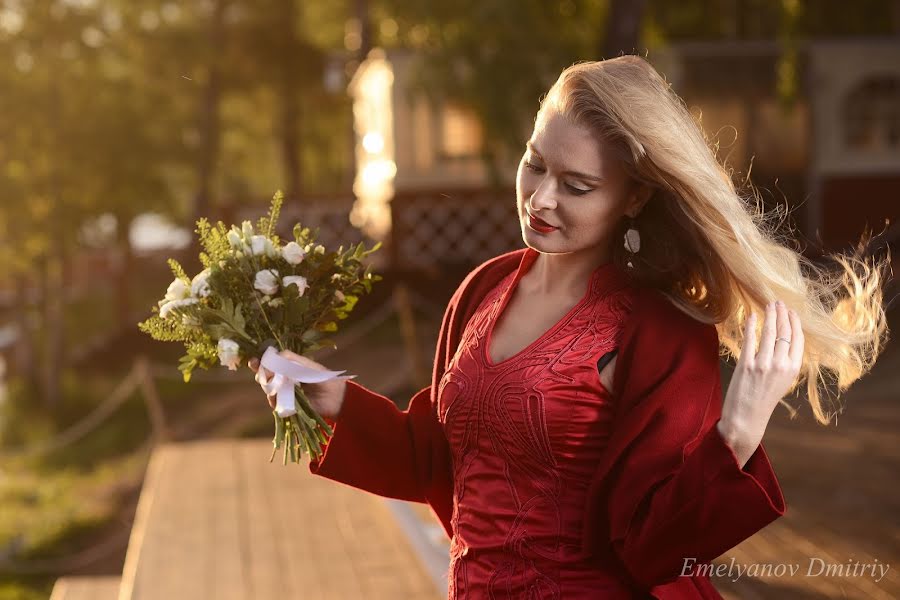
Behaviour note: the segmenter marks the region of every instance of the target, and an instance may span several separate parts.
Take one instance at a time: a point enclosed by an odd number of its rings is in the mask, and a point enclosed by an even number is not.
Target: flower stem
[[[254,290],[253,295],[255,300],[266,323],[271,333],[278,344],[280,350],[285,350],[284,344],[281,341],[270,322],[262,305],[255,291]]]
[[[273,450],[269,462],[273,462],[276,451],[281,445],[284,435],[284,429],[283,420],[273,409],[273,415],[275,419],[275,426],[276,428],[275,435],[273,439]]]
[[[308,455],[312,456],[312,452],[311,447],[308,442],[308,438],[309,432],[307,431],[303,421],[295,413],[291,418],[300,434],[298,442],[301,442],[303,447]]]
[[[252,294],[268,327],[270,332],[276,341],[279,347],[279,350],[285,350],[284,344],[281,341],[274,329],[258,297],[256,288],[252,288]],[[261,265],[256,264],[256,261],[249,259],[254,269],[258,272],[262,270]]]
[[[312,417],[318,425],[322,427],[329,436],[333,434],[333,431],[331,427],[318,412],[312,408],[301,386],[297,385],[295,388],[295,395],[300,405],[306,414]]]
[[[289,443],[285,443],[283,453],[283,466],[286,466],[287,464],[289,452]],[[291,425],[288,421],[285,425],[285,429],[289,434]]]

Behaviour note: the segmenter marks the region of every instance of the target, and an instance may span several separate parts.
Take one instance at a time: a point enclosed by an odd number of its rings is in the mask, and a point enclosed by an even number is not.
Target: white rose
[[[218,341],[217,349],[219,358],[222,365],[228,367],[228,370],[237,371],[240,363],[239,349],[239,345],[231,339],[223,338]]]
[[[160,318],[165,319],[172,310],[193,304],[199,301],[195,298],[185,298],[167,301],[160,307],[159,314]]]
[[[282,279],[282,284],[285,288],[291,285],[295,285],[298,287],[300,296],[303,296],[308,286],[308,283],[306,278],[302,276],[287,276]]]
[[[241,229],[244,240],[249,240],[253,237],[254,233],[253,227],[250,221],[245,220],[242,224],[242,228]]]
[[[227,239],[232,249],[237,250],[241,249],[244,244],[242,239],[240,230],[233,226],[232,230],[227,233]]]
[[[266,295],[274,295],[278,290],[278,272],[273,269],[268,269],[257,272],[255,276],[254,288]]]
[[[186,298],[190,296],[190,288],[186,282],[179,278],[177,278],[168,286],[164,301],[167,302],[174,300],[178,300]]]
[[[258,256],[264,254],[271,257],[275,255],[275,250],[271,241],[266,236],[260,235],[253,235],[250,244],[252,254]]]
[[[285,246],[282,250],[283,257],[289,264],[296,265],[302,262],[306,253],[296,242],[292,241]]]
[[[314,252],[318,254],[324,254],[325,250],[324,246],[317,244],[314,249]]]
[[[208,280],[210,273],[209,269],[204,269],[193,278],[191,285],[191,296],[198,298],[203,298],[208,297],[211,293],[211,289],[208,283]]]

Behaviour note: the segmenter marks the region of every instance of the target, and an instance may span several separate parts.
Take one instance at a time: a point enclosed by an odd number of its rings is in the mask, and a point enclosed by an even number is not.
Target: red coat
[[[615,427],[589,488],[582,545],[586,552],[619,566],[623,577],[658,599],[721,598],[705,575],[681,575],[685,559],[694,557],[699,564],[713,560],[785,513],[783,496],[762,444],[742,469],[715,426],[721,414],[722,397],[717,329],[683,314],[655,289],[639,288],[623,331],[615,368],[612,394],[616,401]],[[415,394],[404,412],[389,399],[348,379],[344,405],[322,459],[310,462],[310,472],[378,495],[429,504],[450,537],[454,487],[449,445],[438,416],[435,391],[459,343],[461,332],[481,299],[503,278],[518,267],[525,248],[493,258],[472,270],[449,301],[439,332],[431,384]]]

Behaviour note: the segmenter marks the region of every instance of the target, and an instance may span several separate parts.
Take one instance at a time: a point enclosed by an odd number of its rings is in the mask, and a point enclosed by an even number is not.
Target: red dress
[[[464,330],[459,348],[441,381],[438,396],[440,418],[450,444],[455,486],[449,582],[450,598],[495,598],[526,599],[631,597],[628,586],[611,571],[590,563],[581,548],[583,517],[589,483],[606,446],[613,415],[609,393],[601,383],[597,368],[598,358],[616,349],[633,295],[625,276],[610,262],[594,270],[585,295],[562,319],[514,356],[495,364],[488,357],[492,332],[522,276],[530,270],[538,252],[525,253],[517,270],[503,279],[483,300]]]
[[[609,264],[593,272],[588,294],[563,319],[522,352],[494,366],[486,360],[484,342],[513,282],[532,264],[538,252],[527,248],[495,257],[470,272],[449,301],[439,332],[431,384],[417,392],[403,411],[387,398],[349,379],[342,409],[322,458],[308,464],[312,473],[383,496],[429,504],[452,541],[451,594],[461,598],[656,598],[662,600],[721,598],[703,569],[708,563],[785,513],[784,499],[762,444],[742,468],[716,428],[722,405],[717,329],[681,313],[660,291],[636,285]],[[596,373],[596,358],[611,347],[617,350],[612,390],[604,390]]]

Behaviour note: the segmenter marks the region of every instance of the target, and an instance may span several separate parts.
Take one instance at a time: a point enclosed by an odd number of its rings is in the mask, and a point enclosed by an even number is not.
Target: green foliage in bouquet
[[[317,233],[297,223],[293,228],[293,240],[283,245],[275,230],[283,200],[280,190],[274,196],[268,215],[260,219],[255,227],[249,220],[228,229],[221,221],[214,226],[204,219],[198,221],[196,230],[203,248],[199,258],[205,268],[191,279],[177,261],[169,259],[168,263],[175,277],[162,300],[152,309],[154,314],[137,326],[157,340],[182,342],[187,350],[178,367],[187,383],[196,367],[208,369],[218,361],[233,371],[251,357],[260,357],[272,346],[302,355],[326,345],[335,345],[326,335],[337,331],[337,321],[347,318],[362,293],[370,293],[372,283],[383,279],[362,266],[361,260],[379,248],[380,242],[367,251],[362,244],[330,253],[316,241]],[[322,446],[333,431],[327,421],[313,409],[301,386],[294,384],[294,407],[278,407],[274,412],[276,429],[272,458],[279,448],[284,448],[284,465],[289,460],[297,464],[303,448],[312,457],[322,456]]]
[[[191,279],[177,261],[169,259],[168,263],[175,277],[164,299],[152,308],[154,315],[137,325],[156,340],[182,342],[186,350],[179,366],[187,383],[196,367],[207,369],[219,362],[233,370],[249,357],[260,357],[270,345],[303,355],[323,346],[335,344],[325,335],[337,331],[337,322],[348,317],[362,293],[371,293],[372,283],[383,278],[363,268],[361,260],[381,247],[380,241],[367,251],[362,243],[345,251],[341,245],[337,252],[329,252],[315,241],[319,231],[312,232],[298,223],[293,228],[293,240],[283,246],[275,231],[284,195],[279,191],[274,196],[268,214],[259,219],[255,227],[248,220],[229,229],[221,221],[213,226],[205,218],[198,221],[196,230],[203,248],[199,258],[206,269]]]

